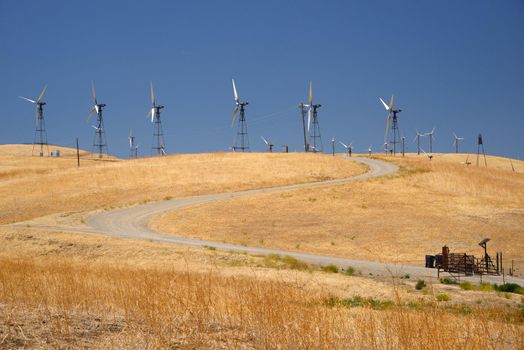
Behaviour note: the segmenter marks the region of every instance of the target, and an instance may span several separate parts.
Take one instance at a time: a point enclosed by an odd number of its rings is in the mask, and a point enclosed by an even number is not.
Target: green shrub
[[[437,301],[449,301],[451,300],[451,296],[449,294],[445,293],[441,293],[436,296]]]
[[[426,284],[424,280],[418,280],[415,287],[416,290],[421,290],[426,287]]]
[[[345,274],[349,276],[351,276],[355,274],[356,270],[351,266],[349,266],[345,269],[344,274]]]
[[[474,289],[474,285],[470,282],[468,281],[464,281],[466,282],[461,282],[459,285],[460,288],[464,290],[472,290]]]
[[[459,283],[454,279],[447,277],[443,277],[445,278],[441,278],[440,281],[443,284],[451,285],[455,285]]]
[[[394,306],[394,303],[390,300],[381,300],[373,298],[364,298],[358,295],[352,297],[344,299],[339,298],[334,296],[331,296],[324,300],[324,305],[331,307],[337,306],[350,308],[357,307],[368,307],[375,310],[383,310],[390,307]]]
[[[494,287],[497,291],[501,292],[505,292],[519,294],[524,294],[524,288],[523,288],[519,285],[515,283],[506,283],[506,284],[499,285],[501,286],[495,284]]]
[[[339,268],[335,265],[334,264],[330,264],[325,266],[322,268],[322,271],[329,273],[337,273],[339,272]]]

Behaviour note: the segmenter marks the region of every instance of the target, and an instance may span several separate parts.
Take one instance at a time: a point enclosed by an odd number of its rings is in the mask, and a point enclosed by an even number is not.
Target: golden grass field
[[[524,162],[512,161],[517,172],[513,172],[508,159],[488,157],[488,168],[464,165],[465,155],[437,155],[431,162],[424,156],[411,156],[395,159],[401,168],[400,173],[388,177],[326,188],[306,189],[283,193],[265,194],[200,205],[165,214],[153,221],[152,226],[161,231],[218,241],[299,251],[378,261],[422,264],[425,254],[438,253],[443,245],[448,245],[452,251],[474,253],[480,256],[481,248],[476,244],[486,237],[493,239],[488,245],[489,251],[503,250],[507,265],[513,258],[521,274],[524,274]]]
[[[234,191],[305,182],[310,182],[349,176],[366,171],[365,167],[329,157],[320,157],[302,154],[242,154],[220,153],[192,155],[179,155],[157,158],[149,158],[123,161],[119,160],[101,161],[83,159],[78,169],[75,157],[50,158],[28,157],[31,153],[32,145],[16,146],[7,145],[0,148],[0,223],[11,223],[57,213],[86,212],[91,210],[128,205],[167,198]]]
[[[471,349],[524,349],[524,298],[518,294],[462,290],[455,285],[431,284],[421,290],[414,289],[417,280],[380,277],[372,279],[358,274],[328,273],[285,257],[262,257],[203,248],[199,249],[152,242],[121,239],[93,234],[47,231],[32,224],[44,217],[48,225],[73,217],[76,224],[87,211],[128,205],[171,197],[228,191],[349,176],[366,170],[341,158],[298,154],[230,154],[184,155],[126,161],[116,159],[106,162],[83,160],[79,170],[74,158],[55,159],[26,157],[29,146],[0,146],[0,224],[29,220],[26,225],[0,225],[0,349],[27,348],[148,348],[336,349],[341,348],[388,349],[466,348]],[[272,242],[265,236],[252,240],[233,226],[225,240],[234,241],[240,236],[246,244],[278,247],[285,243],[276,232],[308,233],[293,250],[301,250],[316,239],[318,248],[311,244],[311,252],[323,247],[318,233],[324,228],[329,235],[348,216],[363,221],[350,224],[351,229],[366,226],[365,218],[378,220],[380,208],[389,208],[395,220],[408,220],[394,208],[404,205],[415,211],[412,199],[438,207],[434,200],[424,199],[425,195],[441,191],[439,198],[464,198],[461,203],[481,218],[491,207],[504,215],[498,224],[485,220],[486,227],[501,230],[517,226],[522,215],[522,174],[510,174],[504,169],[468,169],[464,177],[446,155],[430,164],[411,158],[401,162],[402,170],[399,175],[330,188],[251,197],[207,205],[170,214],[155,223],[172,227],[174,217],[186,228],[191,228],[189,215],[200,221],[203,235],[215,224],[217,230],[226,232],[230,223],[216,219],[226,214],[236,224],[239,206],[242,202],[245,223],[252,223],[255,231],[274,218]],[[433,218],[420,233],[437,234],[431,229],[451,217],[443,214],[439,220],[418,208],[423,218]],[[300,229],[288,232],[300,217],[305,222]],[[394,247],[390,237],[384,236],[385,247]],[[322,220],[317,227],[308,227],[315,217]],[[338,240],[332,245],[330,235],[327,248],[339,248]],[[384,249],[385,261],[394,255]],[[295,211],[298,207],[308,211],[308,215]],[[383,199],[380,205],[372,200],[378,196]],[[455,237],[456,244],[470,245]],[[365,243],[360,236],[350,240]],[[285,208],[295,201],[296,208]],[[347,254],[344,249],[332,254]],[[495,179],[504,179],[503,187]],[[399,184],[395,190],[388,183]],[[207,207],[209,218],[202,212]]]

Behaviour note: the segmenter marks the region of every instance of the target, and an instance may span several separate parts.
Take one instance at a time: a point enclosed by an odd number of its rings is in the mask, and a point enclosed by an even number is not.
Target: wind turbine
[[[434,137],[435,127],[434,127],[431,132],[425,134],[425,136],[429,136],[429,152],[432,153],[433,153],[432,150],[433,139]]]
[[[261,138],[263,141],[268,147],[268,152],[272,152],[273,148],[274,145],[266,140],[262,135]]]
[[[150,81],[150,87],[151,107],[147,115],[147,117],[151,119],[151,121],[154,125],[153,139],[156,144],[152,146],[152,152],[160,156],[165,155],[165,145],[163,133],[163,129],[161,121],[161,110],[165,106],[157,105],[156,102],[154,92],[153,83],[154,82]]]
[[[453,132],[454,138],[453,145],[455,148],[455,152],[458,153],[459,146],[459,142],[460,140],[464,140],[464,138],[460,137],[459,137],[454,133]]]
[[[234,79],[232,79],[232,83],[235,103],[235,107],[233,111],[233,117],[231,125],[231,128],[233,128],[235,123],[237,114],[240,109],[240,117],[237,124],[237,132],[235,141],[235,145],[233,147],[234,151],[239,150],[244,152],[249,150],[249,141],[247,133],[247,125],[245,117],[245,107],[250,103],[246,102],[243,102],[239,99]]]
[[[352,143],[354,142],[352,142],[348,145],[344,144],[343,142],[339,141],[339,142],[343,147],[347,149],[348,153],[348,156],[351,157],[352,155],[352,147],[353,149]]]
[[[18,97],[36,105],[35,106],[36,112],[36,116],[35,121],[36,127],[32,153],[33,155],[34,151],[35,145],[40,145],[40,149],[39,156],[42,157],[44,156],[44,145],[49,153],[48,147],[47,136],[45,126],[45,121],[43,115],[43,107],[47,103],[42,101],[42,100],[47,88],[47,84],[46,84],[39,95],[36,100],[34,100],[21,96]]]
[[[400,143],[398,123],[398,118],[397,114],[401,112],[401,109],[394,109],[393,106],[394,99],[394,95],[392,95],[390,101],[389,105],[387,104],[379,97],[379,99],[387,111],[385,132],[384,135],[384,140],[385,148],[386,152],[389,147],[387,147],[388,141],[388,132],[391,123],[391,127],[393,134],[393,139],[391,142],[393,145],[393,155],[397,154],[396,153],[396,147],[398,143]]]
[[[307,131],[309,135],[310,139],[308,146],[310,148],[315,152],[322,152],[323,148],[322,141],[318,119],[318,110],[321,106],[321,104],[313,104],[313,100],[312,81],[310,81],[309,90],[308,100],[308,104],[303,106],[308,108],[308,114]],[[313,130],[312,135],[310,132],[312,126]]]
[[[88,123],[92,117],[93,113],[96,113],[97,119],[96,126],[92,126],[95,128],[95,133],[93,145],[93,149],[98,149],[99,156],[100,160],[103,156],[103,152],[104,148],[108,154],[103,119],[103,110],[106,106],[106,104],[98,103],[96,95],[95,85],[93,80],[91,86],[92,99],[94,104],[91,110],[88,115],[87,119]]]
[[[138,145],[135,145],[135,143],[136,137],[132,135],[132,129],[130,129],[128,140],[129,140],[130,156],[130,158],[137,158],[138,156]]]
[[[420,155],[420,137],[424,137],[425,135],[426,134],[421,134],[417,129],[416,131],[416,135],[414,139],[413,138],[413,142],[417,141],[417,155]]]
[[[309,89],[309,93],[308,100],[309,104],[300,103],[299,106],[298,106],[301,112],[301,115],[303,130],[304,152],[309,152],[309,147],[307,134],[308,135],[309,133],[311,117],[312,94],[312,81],[310,81]],[[308,120],[306,124],[306,109],[307,111]],[[306,133],[306,129],[307,127],[307,131]]]
[[[368,156],[371,156],[372,152],[372,145],[370,145],[368,149]]]

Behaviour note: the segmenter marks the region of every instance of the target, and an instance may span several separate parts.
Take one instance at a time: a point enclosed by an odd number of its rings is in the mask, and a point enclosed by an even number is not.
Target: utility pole
[[[307,141],[306,124],[305,120],[306,114],[304,103],[300,103],[299,106],[299,107],[301,111],[301,115],[303,130],[304,146],[304,150],[305,152],[309,152],[309,149]]]
[[[79,149],[79,141],[77,137],[76,139],[76,143],[77,159],[77,167],[80,167]]]

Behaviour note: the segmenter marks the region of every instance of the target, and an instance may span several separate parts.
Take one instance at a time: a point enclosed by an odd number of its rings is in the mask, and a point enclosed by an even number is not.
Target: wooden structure
[[[462,275],[468,276],[475,275],[500,275],[503,269],[502,264],[502,253],[497,251],[495,262],[493,260],[487,252],[487,243],[491,240],[487,238],[478,243],[484,250],[484,254],[482,258],[477,258],[473,255],[469,255],[465,253],[451,253],[449,247],[445,246],[442,247],[442,252],[434,256],[430,255],[426,255],[426,268],[437,268],[439,276],[441,270],[449,273],[452,277],[456,278]]]

